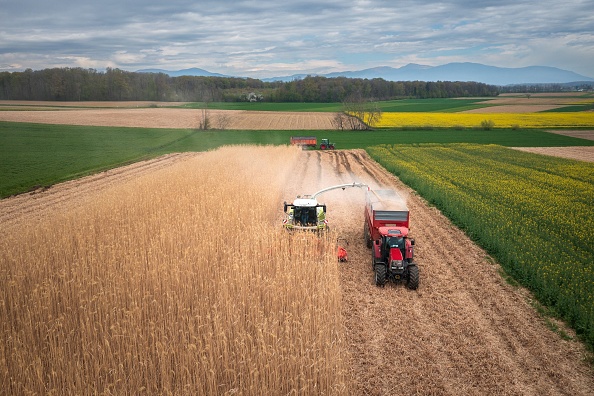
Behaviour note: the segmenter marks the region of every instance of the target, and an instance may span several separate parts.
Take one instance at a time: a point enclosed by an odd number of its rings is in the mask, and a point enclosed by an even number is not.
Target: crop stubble
[[[364,192],[358,189],[332,191],[321,196],[328,206],[333,238],[341,236],[348,240],[349,262],[340,264],[339,273],[343,325],[336,329],[346,346],[343,357],[348,363],[347,393],[372,395],[389,394],[549,394],[586,395],[594,393],[594,378],[591,368],[584,363],[585,352],[579,343],[564,340],[548,329],[530,305],[528,294],[505,283],[485,253],[445,218],[368,157],[363,150],[327,152],[301,152],[293,168],[270,183],[281,188],[276,216],[266,217],[273,225],[280,220],[282,200],[290,201],[298,194],[311,193],[330,185],[358,181],[377,187],[396,189],[404,196],[411,211],[411,231],[416,240],[416,260],[421,270],[421,285],[418,291],[410,291],[401,286],[389,285],[382,289],[374,286],[369,251],[364,245],[362,235]],[[64,184],[37,194],[0,201],[0,213],[14,228],[23,222],[44,221],[55,213],[68,213],[73,207],[86,205],[84,196],[102,195],[92,187],[102,190],[101,179],[84,183],[81,187]],[[139,169],[133,167],[109,177],[109,189],[126,185]],[[161,168],[170,164],[173,172],[183,158],[173,156],[159,161]],[[6,218],[8,203],[18,198],[22,212],[12,209]],[[163,213],[172,214],[165,200]],[[322,262],[326,270],[332,272],[328,262]],[[279,230],[284,239],[294,238]]]
[[[93,108],[89,109],[79,109],[24,111],[12,110],[0,111],[0,121],[43,123],[67,125],[114,126],[127,127],[164,128],[197,128],[200,124],[201,110],[166,108],[105,108]],[[313,112],[286,112],[264,111],[226,110],[208,110],[211,124],[214,128],[225,129],[252,130],[277,130],[300,129],[304,130],[327,129],[334,129],[332,123],[333,113]],[[225,128],[220,128],[221,123]]]
[[[514,147],[514,149],[538,154],[553,156],[589,162],[594,162],[594,147],[590,146],[574,146],[572,147]],[[550,130],[549,132],[579,138],[581,139],[594,140],[594,131],[590,130]]]
[[[333,180],[324,179],[324,184],[360,181],[375,187],[393,188],[406,198],[411,214],[411,231],[416,240],[416,259],[421,271],[421,286],[416,293],[399,286],[388,285],[384,290],[374,286],[369,254],[362,241],[363,197],[354,193],[333,193],[326,201],[335,231],[349,240],[349,263],[341,266],[340,278],[343,296],[343,311],[351,353],[351,377],[355,380],[356,394],[560,394],[592,394],[594,381],[591,369],[583,363],[584,351],[578,343],[562,340],[548,329],[531,306],[529,293],[506,284],[498,273],[498,266],[492,263],[484,252],[434,208],[430,207],[412,191],[374,162],[362,151],[339,151],[331,153],[309,154],[310,160],[303,163],[313,173],[321,165],[325,175],[334,175]]]

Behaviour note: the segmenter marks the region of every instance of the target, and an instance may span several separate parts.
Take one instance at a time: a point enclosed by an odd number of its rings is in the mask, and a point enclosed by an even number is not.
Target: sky
[[[401,67],[411,63],[433,66],[454,62],[472,62],[501,67],[551,66],[594,77],[594,0],[445,0],[441,1],[405,0],[330,0],[260,1],[200,0],[0,0],[0,71],[38,70],[57,67],[79,67],[101,71],[108,67],[131,71],[150,68],[177,70],[195,67],[226,75],[260,78],[284,76],[300,73],[319,74],[363,69],[382,66]]]

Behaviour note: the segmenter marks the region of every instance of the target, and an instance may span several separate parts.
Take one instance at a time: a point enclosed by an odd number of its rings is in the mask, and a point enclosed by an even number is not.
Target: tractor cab
[[[331,142],[330,141],[330,140],[326,138],[322,138],[324,139],[321,139],[320,148],[320,150],[334,150],[335,148],[335,143]]]
[[[404,280],[409,288],[414,289],[418,288],[418,269],[413,262],[413,253],[414,239],[408,238],[408,227],[379,227],[380,238],[376,240],[373,249],[373,258],[372,263],[376,277],[376,284],[381,287],[389,279],[396,281]]]
[[[402,261],[406,254],[406,245],[405,238],[408,234],[408,229],[405,227],[379,227],[380,238],[376,242],[379,248],[380,255],[384,262],[389,262],[397,260]]]
[[[295,229],[310,230],[324,230],[327,228],[326,213],[326,204],[319,204],[317,200],[308,196],[303,197],[299,197],[292,203],[284,203],[284,212],[286,213],[286,217],[283,221],[283,226],[287,229],[291,230]]]
[[[343,190],[349,187],[355,187],[362,188],[368,186],[361,183],[353,182],[353,183],[331,186],[318,191],[312,195],[307,195],[299,196],[291,203],[284,202],[284,209],[285,217],[283,220],[283,227],[288,230],[302,230],[325,231],[329,229],[326,217],[326,205],[318,202],[316,197],[328,191],[339,189]]]
[[[296,224],[303,226],[309,226],[317,224],[317,207],[294,207],[293,212],[293,217]]]

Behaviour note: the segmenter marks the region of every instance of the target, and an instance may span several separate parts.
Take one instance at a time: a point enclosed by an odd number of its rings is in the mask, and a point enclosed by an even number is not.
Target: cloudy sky
[[[0,0],[0,71],[20,71],[30,68],[34,70],[55,67],[78,67],[102,70],[109,67],[132,71],[148,68],[175,70],[196,67],[223,74],[261,78],[299,73],[323,73],[361,69],[379,66],[399,67],[412,63],[435,66],[451,62],[474,62],[503,67],[552,66],[594,77],[594,0],[445,0],[441,1],[423,0],[297,0],[293,1],[209,0]]]

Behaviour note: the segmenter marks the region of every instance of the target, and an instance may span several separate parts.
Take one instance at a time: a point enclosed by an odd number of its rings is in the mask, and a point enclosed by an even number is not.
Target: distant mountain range
[[[197,68],[190,68],[188,69],[179,70],[175,71],[172,71],[160,69],[145,69],[135,71],[141,73],[163,73],[168,75],[172,77],[187,76],[202,76],[225,77],[233,77],[217,73],[212,73],[203,69]]]
[[[584,83],[594,82],[594,78],[581,75],[574,72],[553,67],[541,66],[535,66],[516,68],[505,68],[466,62],[468,63],[450,63],[439,66],[430,66],[415,64],[411,64],[398,68],[384,66],[355,71],[348,71],[323,74],[296,74],[288,76],[265,78],[260,79],[264,81],[290,81],[303,78],[309,75],[321,76],[330,78],[335,77],[362,78],[366,79],[381,78],[388,81],[472,81],[501,86],[520,84],[562,84],[576,82]],[[196,68],[172,71],[157,69],[151,69],[137,70],[141,72],[163,73],[173,76],[189,75],[194,76],[207,76],[232,77]]]

